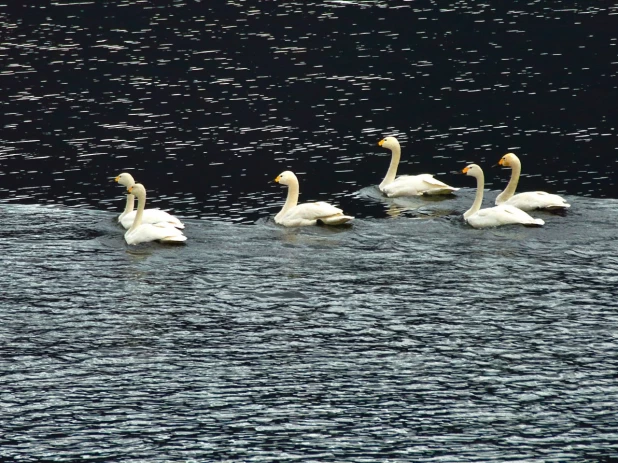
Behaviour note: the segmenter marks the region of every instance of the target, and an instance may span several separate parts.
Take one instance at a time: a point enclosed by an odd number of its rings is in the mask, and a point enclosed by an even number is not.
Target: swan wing
[[[517,194],[513,196],[508,200],[502,204],[513,206],[524,211],[529,211],[537,209],[565,209],[570,207],[570,204],[560,196],[542,191],[534,191],[532,192],[526,192]]]
[[[326,202],[313,202],[300,204],[290,209],[283,217],[276,219],[277,223],[287,226],[303,226],[314,225],[319,221],[326,224],[333,225],[338,225],[353,220],[353,217],[344,215],[342,210]]]
[[[133,231],[129,230],[125,233],[125,239],[128,244],[133,245],[145,242],[159,241],[164,242],[177,242],[186,241],[186,236],[178,229],[173,226],[161,223],[155,224],[143,224],[134,230]]]
[[[432,174],[420,174],[418,175],[406,175],[398,177],[392,182],[382,187],[382,191],[389,197],[406,196],[430,195],[441,194],[450,194],[459,189],[454,188],[441,181],[434,178]]]
[[[467,218],[467,222],[475,228],[485,228],[513,224],[519,224],[533,226],[540,226],[544,224],[543,219],[535,219],[525,212],[519,209],[509,205],[503,205],[490,208],[482,209]]]
[[[184,228],[184,224],[174,216],[160,209],[145,209],[143,213],[142,222],[144,224],[166,223],[172,226],[180,229]],[[130,228],[133,223],[136,216],[136,211],[133,211],[123,216],[119,217],[119,221],[125,229]]]

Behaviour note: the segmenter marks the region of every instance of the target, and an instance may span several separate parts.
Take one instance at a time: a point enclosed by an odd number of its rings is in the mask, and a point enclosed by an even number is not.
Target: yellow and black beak
[[[128,193],[132,193],[133,186],[129,186],[131,187],[128,187],[127,191]]]
[[[468,170],[469,172],[470,167],[468,166],[467,166],[461,170],[462,175],[463,174],[467,174]]]
[[[277,176],[274,180],[274,182],[279,183],[281,179],[281,175]]]
[[[119,182],[120,176],[116,176],[114,180],[116,181],[114,182]]]
[[[385,139],[383,139],[378,142],[378,146],[382,146],[385,142]]]

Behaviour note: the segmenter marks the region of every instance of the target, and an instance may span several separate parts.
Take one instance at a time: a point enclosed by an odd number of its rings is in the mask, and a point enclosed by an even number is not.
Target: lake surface
[[[508,9],[462,2],[407,2],[399,9],[382,2],[173,3],[159,8],[145,2],[53,2],[49,7],[0,5],[2,39],[0,162],[0,264],[4,270],[0,303],[0,457],[7,461],[395,461],[573,461],[608,462],[618,460],[618,272],[616,158],[618,7],[531,2]],[[474,179],[451,173],[474,161],[485,169],[488,207],[509,178],[509,171],[492,167],[506,151],[514,151],[524,163],[520,191],[540,189],[563,195],[573,206],[566,214],[533,213],[547,222],[543,228],[508,227],[475,231],[460,220],[474,197]],[[124,203],[123,190],[111,179],[126,170],[147,186],[149,206],[169,209],[186,223],[187,244],[126,246],[116,218]],[[281,228],[272,222],[287,193],[271,179],[288,168],[299,174],[302,200],[329,200],[357,218],[350,227]],[[460,189],[454,197],[385,199],[377,189],[390,160],[376,141],[395,134],[403,145],[401,173],[429,172]]]

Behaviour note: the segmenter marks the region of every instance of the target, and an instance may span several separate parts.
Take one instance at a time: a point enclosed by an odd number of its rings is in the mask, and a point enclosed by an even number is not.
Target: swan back
[[[116,177],[115,176],[115,181],[120,184],[127,187],[127,188],[135,184],[135,181],[131,174],[127,173],[121,173],[121,174]]]

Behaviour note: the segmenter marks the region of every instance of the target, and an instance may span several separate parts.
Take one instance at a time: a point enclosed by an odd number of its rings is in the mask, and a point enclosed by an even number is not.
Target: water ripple
[[[546,229],[473,230],[452,219],[361,220],[345,231],[325,229],[286,230],[266,221],[251,227],[187,220],[188,244],[183,247],[148,246],[128,250],[111,214],[34,206],[3,206],[12,226],[0,239],[4,267],[12,270],[2,294],[2,319],[3,457],[72,459],[86,457],[107,460],[121,457],[131,447],[130,460],[208,459],[216,454],[231,459],[313,458],[324,462],[360,458],[427,461],[443,456],[456,461],[548,458],[553,461],[618,451],[615,401],[616,295],[611,282],[618,268],[613,242],[614,208],[597,200],[581,200],[578,214],[567,218],[548,215]],[[568,233],[559,223],[569,220]]]

